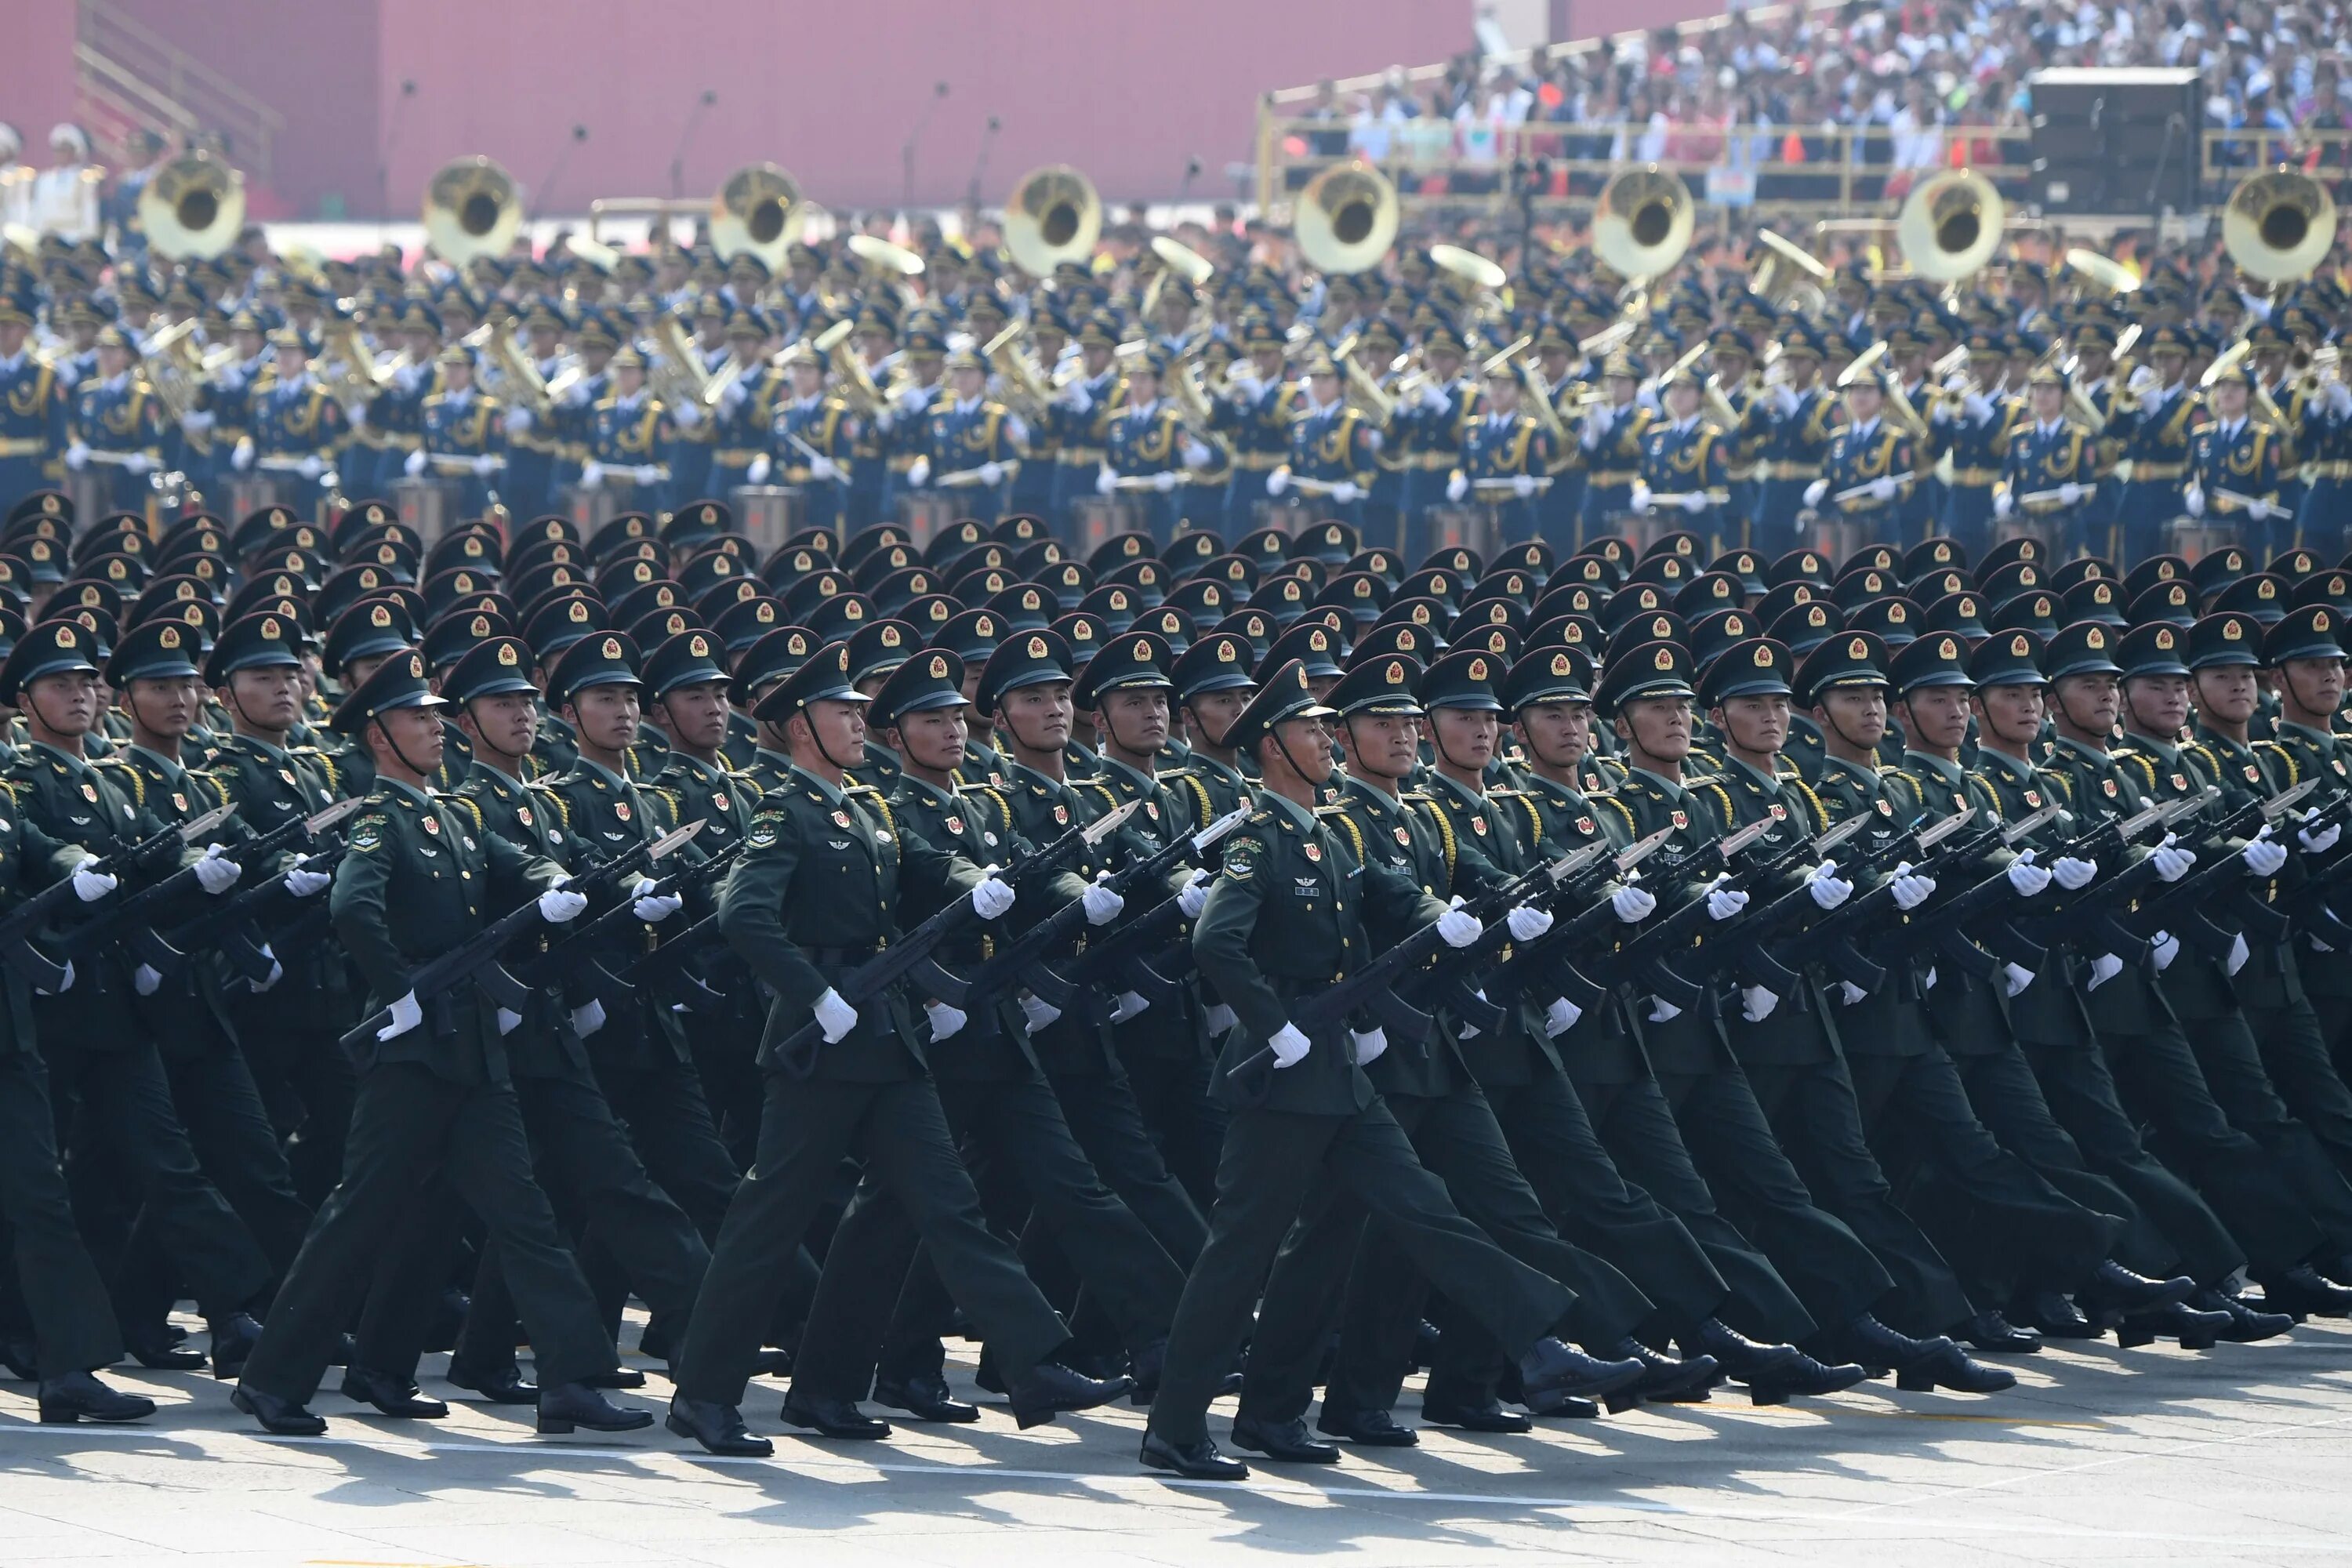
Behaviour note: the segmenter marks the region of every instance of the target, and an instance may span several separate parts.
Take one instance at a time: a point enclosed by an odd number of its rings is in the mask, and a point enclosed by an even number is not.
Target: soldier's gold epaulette
[[[1686,784],[1687,791],[1695,795],[1704,793],[1712,796],[1719,805],[1723,817],[1722,827],[1726,832],[1737,827],[1737,810],[1727,787],[1717,778],[1709,777]]]
[[[2222,766],[2219,756],[2202,742],[2193,741],[2185,744],[2182,750],[2201,763],[2205,779],[2210,782],[2219,779]]]
[[[136,806],[143,808],[145,805],[146,786],[144,778],[141,772],[124,757],[110,755],[93,759],[90,764],[110,777],[120,774],[126,778]]]
[[[641,786],[641,793],[653,795],[668,807],[670,827],[675,828],[682,820],[682,798],[677,792],[656,785]]]
[[[1801,777],[1790,781],[1796,790],[1805,801],[1814,818],[1812,830],[1815,835],[1825,832],[1829,825],[1828,814],[1819,795]]]
[[[879,814],[887,829],[895,834],[898,830],[894,816],[887,801],[878,789],[872,786],[853,784],[845,787],[844,791],[845,798],[864,796],[874,810]]]
[[[2067,774],[2058,770],[2048,768],[2035,768],[2035,774],[2046,784],[2053,785],[2070,805],[2074,800],[2074,791],[2071,780]]]
[[[340,766],[325,750],[314,746],[300,749],[289,754],[302,757],[313,763],[324,773],[328,788],[331,794],[340,798],[344,792]]]
[[[1188,768],[1177,770],[1172,776],[1186,785],[1195,799],[1199,811],[1198,820],[1203,826],[1214,818],[1213,804],[1206,787],[1196,773]]]
[[[2251,742],[2251,749],[2259,754],[2273,754],[2286,767],[2287,773],[2284,787],[2291,787],[2301,782],[2301,771],[2290,749],[2275,741],[2261,740]]]
[[[1344,829],[1355,857],[1360,865],[1367,860],[1367,847],[1361,830],[1345,803],[1314,808],[1317,817],[1334,819]]]
[[[1536,801],[1524,791],[1498,791],[1491,793],[1505,799],[1516,802],[1528,819],[1530,836],[1529,847],[1540,847],[1544,836],[1541,812]]]
[[[471,796],[454,792],[436,792],[435,798],[461,808],[471,817],[478,833],[486,832],[486,819],[478,802]]]
[[[2144,788],[2152,794],[2157,788],[2157,774],[2153,761],[2147,753],[2137,750],[2128,750],[2116,754],[2118,760],[2134,763],[2144,777]]]

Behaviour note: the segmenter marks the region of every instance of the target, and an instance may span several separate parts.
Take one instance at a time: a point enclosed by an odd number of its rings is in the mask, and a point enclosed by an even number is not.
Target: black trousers
[[[109,1297],[77,1226],[56,1140],[46,1069],[37,1050],[12,1049],[0,1053],[0,1210],[14,1258],[16,1294],[34,1336],[38,1370],[45,1378],[103,1367],[121,1358],[123,1347]]]
[[[927,1079],[873,1083],[792,1079],[779,1073],[769,1077],[757,1158],[728,1210],[675,1372],[680,1397],[740,1405],[763,1332],[790,1275],[804,1232],[825,1198],[838,1162],[852,1152],[863,1159],[867,1177],[906,1207],[952,1296],[976,1321],[1008,1375],[1017,1378],[1055,1352],[1068,1337],[1066,1326],[1024,1273],[1012,1249],[988,1229],[969,1174],[959,1160],[933,1084]]]
[[[2309,1003],[2281,1008],[2246,1008],[2245,1020],[2271,1081],[2290,1114],[2308,1131],[2341,1173],[2352,1176],[2352,1092],[2334,1061],[2318,1017]]]
[[[478,1215],[500,1250],[543,1384],[574,1383],[618,1367],[613,1343],[543,1193],[536,1184],[518,1100],[510,1085],[459,1085],[413,1063],[387,1063],[368,1069],[359,1081],[343,1179],[330,1195],[285,1281],[243,1377],[257,1390],[299,1403],[312,1396],[345,1324],[371,1286],[388,1239],[437,1173]]]
[[[942,1080],[937,1086],[950,1128],[971,1160],[976,1154],[1023,1189],[1031,1224],[1049,1235],[1079,1276],[1086,1299],[1107,1315],[1131,1352],[1165,1340],[1184,1283],[1184,1271],[1128,1206],[1105,1184],[1074,1138],[1057,1099],[1041,1076],[997,1080]],[[862,1183],[831,1248],[794,1364],[794,1388],[814,1395],[856,1399],[865,1396],[877,1372],[893,1378],[939,1370],[944,1357],[940,1342],[954,1305],[905,1205],[871,1180]]]
[[[1213,1204],[1217,1164],[1227,1121],[1226,1111],[1210,1095],[1211,1061],[1204,1056],[1175,1057],[1138,1052],[1122,1057],[1138,1110],[1169,1169],[1202,1214]]]
[[[1179,1444],[1205,1437],[1207,1406],[1235,1357],[1270,1262],[1310,1194],[1323,1182],[1352,1194],[1395,1237],[1406,1258],[1425,1278],[1442,1279],[1494,1340],[1513,1353],[1526,1350],[1563,1319],[1573,1301],[1568,1289],[1511,1256],[1458,1211],[1441,1178],[1422,1165],[1407,1136],[1384,1104],[1378,1101],[1350,1116],[1314,1116],[1255,1110],[1234,1114],[1224,1146],[1209,1243],[1192,1268],[1171,1332],[1161,1388],[1151,1409],[1150,1430]]]
[[[2288,1067],[2296,1085],[2325,1120],[2320,1123],[2337,1138],[2352,1137],[2352,1102],[2318,1047],[2316,1020],[2305,1009],[2284,1009],[2258,1015],[2267,1033],[2259,1040],[2253,1029],[2257,1015],[2242,1012],[2187,1024],[2181,1027],[2215,1100],[2232,1126],[2251,1136],[2266,1153],[2324,1233],[2328,1270],[2341,1267],[2339,1260],[2352,1255],[2352,1185],[2322,1133],[2288,1104],[2269,1071],[2273,1059]],[[2352,1144],[2341,1152],[2352,1158]]]

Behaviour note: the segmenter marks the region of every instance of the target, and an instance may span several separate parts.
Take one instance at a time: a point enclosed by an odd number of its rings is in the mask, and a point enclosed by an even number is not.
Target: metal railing
[[[253,180],[266,184],[273,170],[275,144],[286,131],[285,118],[247,89],[198,61],[167,39],[102,0],[79,0],[77,59],[82,62],[86,89],[97,76],[116,99],[147,108],[134,116],[160,133],[185,133],[197,128],[222,137],[228,157]]]

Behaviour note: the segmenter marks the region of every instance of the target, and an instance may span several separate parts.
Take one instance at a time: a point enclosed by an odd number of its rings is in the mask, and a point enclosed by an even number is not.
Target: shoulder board
[[[1262,826],[1272,821],[1274,817],[1274,813],[1269,810],[1254,813],[1248,819],[1248,825],[1254,826]]]

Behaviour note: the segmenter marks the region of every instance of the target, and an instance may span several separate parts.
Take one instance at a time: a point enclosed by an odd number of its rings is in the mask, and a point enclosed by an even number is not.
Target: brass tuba
[[[702,359],[700,350],[682,316],[665,310],[656,316],[648,333],[653,349],[648,363],[648,379],[662,400],[674,407],[690,401],[702,405],[712,376]]]
[[[1601,260],[1623,278],[1635,282],[1655,278],[1673,268],[1687,250],[1694,232],[1695,208],[1687,187],[1678,175],[1665,174],[1654,164],[1622,172],[1612,177],[1598,197],[1592,223],[1592,249]]]
[[[422,217],[428,247],[443,261],[462,269],[477,259],[506,254],[520,229],[522,214],[519,187],[502,166],[487,157],[474,156],[446,163],[433,175],[425,191]]]
[[[2336,226],[2336,205],[2323,184],[2307,174],[2282,167],[2247,177],[2233,189],[2221,213],[2225,250],[2240,268],[2252,277],[2274,284],[2305,279],[2315,269],[2333,244]]]
[[[803,188],[793,176],[772,163],[747,164],[732,172],[712,198],[709,230],[714,249],[723,262],[746,253],[758,258],[772,275],[781,271],[789,247],[795,238],[803,199]]]
[[[1055,164],[1034,169],[1019,182],[1007,204],[1003,225],[1004,245],[1017,265],[1033,277],[1044,279],[1064,262],[1085,263],[1091,256],[1100,233],[1102,206],[1095,187],[1082,173],[1069,166]]]
[[[1326,274],[1355,274],[1370,270],[1381,263],[1393,244],[1401,216],[1401,203],[1392,182],[1362,160],[1351,159],[1321,171],[1299,193],[1293,218],[1294,236],[1301,254],[1311,267]]]
[[[1906,257],[1916,275],[1944,283],[1968,278],[1983,269],[2000,245],[2005,220],[2005,203],[1990,180],[1971,169],[1942,171],[1920,182],[1906,199],[1896,220],[1897,235]]]
[[[242,226],[246,204],[242,174],[208,153],[194,152],[172,159],[153,174],[141,193],[137,205],[138,219],[152,250],[172,260],[210,259],[226,252],[235,243]]]

